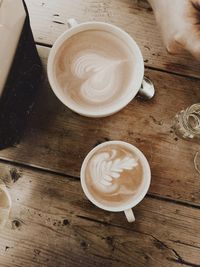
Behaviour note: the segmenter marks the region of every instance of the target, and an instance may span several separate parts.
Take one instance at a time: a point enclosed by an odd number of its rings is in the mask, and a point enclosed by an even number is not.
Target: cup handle
[[[155,89],[153,84],[151,80],[148,78],[144,76],[141,86],[141,88],[140,88],[138,93],[139,95],[140,96],[145,99],[147,100],[153,98],[153,97],[155,94]]]
[[[68,23],[69,28],[71,28],[79,24],[78,23],[74,18],[73,18],[71,18],[67,20],[67,25]]]
[[[129,210],[125,210],[124,212],[128,222],[130,223],[135,221],[135,217],[133,212],[132,209],[127,209]]]

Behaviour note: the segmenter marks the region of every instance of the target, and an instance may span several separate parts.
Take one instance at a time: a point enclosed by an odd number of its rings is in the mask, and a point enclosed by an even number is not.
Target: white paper
[[[1,95],[11,67],[16,50],[21,33],[25,19],[26,15],[22,1],[23,0],[0,0],[0,97]]]

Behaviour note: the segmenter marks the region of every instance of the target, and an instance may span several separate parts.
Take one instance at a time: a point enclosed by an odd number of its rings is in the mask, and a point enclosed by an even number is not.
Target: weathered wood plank
[[[0,232],[0,266],[61,266],[144,266],[180,266],[181,263],[190,266],[200,266],[200,214],[198,209],[175,204],[147,197],[140,205],[135,208],[136,222],[132,224],[127,223],[123,213],[112,213],[101,210],[93,206],[84,196],[78,180],[72,178],[64,177],[33,170],[0,163],[0,169],[1,177],[5,182],[9,189],[13,203],[9,220],[4,228]]]
[[[89,0],[85,1],[79,0],[74,1],[66,0],[48,1],[50,0],[40,0],[36,1],[32,0],[26,0],[30,14],[31,22],[35,39],[37,42],[49,44],[53,44],[57,37],[66,30],[67,26],[66,20],[72,17],[76,18],[79,22],[92,21],[102,21],[112,23],[120,27],[129,33],[138,42],[144,56],[145,64],[148,66],[174,72],[193,76],[200,77],[200,63],[196,62],[190,55],[185,54],[173,56],[167,53],[164,47],[161,39],[159,30],[156,25],[153,13],[149,5],[145,1],[137,0],[127,0],[123,1],[119,0]]]
[[[98,119],[85,118],[74,113],[67,108],[57,100],[50,88],[46,80],[37,98],[34,112],[26,129],[22,141],[14,147],[0,151],[0,158],[27,164],[78,177],[82,161],[88,152],[99,142],[107,140],[123,140],[132,143],[142,150],[149,160],[152,171],[152,184],[150,190],[151,193],[158,195],[176,199],[182,201],[188,201],[200,205],[200,196],[199,192],[200,184],[200,178],[194,167],[193,160],[196,153],[199,149],[199,142],[195,141],[185,141],[176,137],[172,129],[173,119],[176,113],[187,106],[200,100],[200,81],[198,80],[171,75],[161,72],[148,70],[147,74],[154,82],[157,90],[157,94],[153,100],[149,102],[136,99],[120,112],[112,116],[106,118]],[[45,66],[46,59],[49,50],[41,46],[39,50]]]

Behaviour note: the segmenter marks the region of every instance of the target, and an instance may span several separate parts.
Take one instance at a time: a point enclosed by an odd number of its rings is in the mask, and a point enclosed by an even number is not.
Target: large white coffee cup
[[[151,173],[149,164],[146,158],[142,152],[137,148],[131,144],[121,141],[109,141],[101,144],[97,146],[89,152],[83,162],[80,175],[82,188],[86,196],[93,204],[102,209],[113,212],[119,212],[124,211],[125,214],[128,221],[129,222],[133,222],[135,221],[135,217],[133,213],[132,208],[136,206],[145,196],[149,188],[151,179]],[[124,203],[123,205],[116,206],[110,207],[112,206],[107,206],[96,200],[94,196],[91,193],[87,185],[86,178],[86,171],[88,164],[91,159],[100,149],[108,147],[110,145],[118,145],[123,147],[133,152],[141,163],[143,171],[142,183],[138,189],[137,193],[135,194],[131,197],[131,201],[128,202],[128,204]]]
[[[123,30],[113,25],[107,23],[101,22],[90,22],[82,23],[78,24],[74,19],[70,19],[68,22],[70,28],[59,37],[53,46],[51,50],[49,55],[47,69],[49,81],[52,88],[55,94],[59,99],[62,103],[75,112],[88,117],[103,117],[111,115],[117,112],[123,108],[140,92],[140,94],[149,98],[153,97],[154,93],[154,88],[148,84],[148,80],[143,80],[144,76],[144,63],[142,55],[140,50],[138,46],[131,36]],[[127,45],[132,52],[134,56],[134,69],[133,76],[131,80],[131,84],[129,90],[125,92],[122,99],[116,103],[106,108],[90,111],[83,107],[75,105],[71,99],[66,97],[62,89],[58,85],[55,74],[54,69],[55,58],[58,52],[66,41],[67,40],[74,35],[81,32],[87,31],[89,30],[99,30],[109,32],[115,35]]]

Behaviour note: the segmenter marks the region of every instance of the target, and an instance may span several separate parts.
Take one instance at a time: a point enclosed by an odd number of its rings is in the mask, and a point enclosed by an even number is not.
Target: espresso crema
[[[100,148],[89,160],[86,167],[85,172],[85,182],[89,192],[96,201],[106,206],[112,207],[119,206],[124,204],[128,204],[134,197],[137,193],[142,183],[143,179],[143,168],[139,158],[134,152],[125,147],[121,145],[116,145],[112,144],[105,147]]]
[[[134,68],[134,57],[126,43],[113,34],[109,32],[101,30],[85,30],[74,35],[65,41],[55,57],[54,68],[55,77],[59,86],[63,91],[64,95],[73,102],[80,106],[89,110],[90,111],[100,107],[104,108],[116,103],[122,99],[127,91],[130,90],[130,86],[132,79]]]

